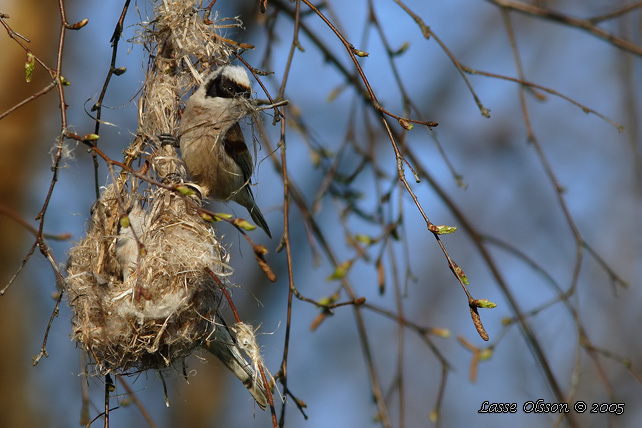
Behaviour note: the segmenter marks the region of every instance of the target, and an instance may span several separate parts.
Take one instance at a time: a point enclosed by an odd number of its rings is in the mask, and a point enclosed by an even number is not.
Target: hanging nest
[[[200,216],[194,203],[164,188],[158,187],[148,192],[146,206],[142,205],[137,194],[124,192],[118,197],[116,193],[116,186],[112,184],[105,189],[101,197],[94,205],[90,227],[86,237],[70,250],[67,277],[64,286],[73,314],[72,321],[73,327],[72,338],[93,357],[101,374],[116,370],[121,372],[164,368],[181,361],[212,334],[216,327],[216,314],[220,307],[222,293],[216,281],[205,271],[207,267],[224,281],[231,272],[225,250],[219,243],[213,230]],[[119,219],[119,200],[131,209],[124,222]]]
[[[137,135],[125,152],[123,164],[129,167],[140,157],[147,159],[139,172],[147,177],[143,180],[125,168],[104,190],[94,205],[88,234],[70,250],[64,290],[72,310],[73,340],[93,357],[98,373],[106,374],[115,370],[120,373],[165,368],[180,362],[210,337],[218,324],[216,317],[222,295],[218,283],[205,271],[208,267],[224,285],[232,269],[227,265],[228,257],[211,226],[202,219],[197,203],[169,189],[185,180],[184,168],[173,146],[153,144],[161,133],[176,134],[181,102],[197,83],[197,68],[203,71],[227,61],[233,49],[219,41],[218,30],[241,24],[236,18],[229,21],[215,19],[214,25],[204,23],[200,2],[193,0],[155,2],[154,19],[143,23],[135,41],[144,45],[151,56],[139,105]]]

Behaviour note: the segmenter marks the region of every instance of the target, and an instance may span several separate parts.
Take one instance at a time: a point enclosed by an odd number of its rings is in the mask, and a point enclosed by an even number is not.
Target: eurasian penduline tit
[[[180,146],[182,158],[193,181],[203,188],[207,196],[220,201],[233,200],[246,208],[254,221],[271,238],[270,230],[255,200],[250,186],[253,169],[252,158],[245,141],[238,121],[249,113],[248,100],[251,94],[251,87],[248,75],[244,68],[237,66],[225,65],[217,68],[206,77],[202,84],[187,101],[180,124]]]
[[[242,356],[240,346],[230,332],[230,328],[226,323],[219,311],[217,311],[215,317],[216,326],[212,334],[203,346],[214,355],[244,384],[261,408],[265,409],[268,403],[266,389],[261,379],[260,373],[256,373],[250,363]],[[127,281],[132,275],[136,275],[139,249],[133,232],[141,243],[145,244],[145,229],[149,227],[148,215],[137,200],[128,215],[129,221],[129,227],[119,230],[115,252],[117,260],[123,273],[123,282]],[[270,373],[265,369],[268,382],[272,379]]]

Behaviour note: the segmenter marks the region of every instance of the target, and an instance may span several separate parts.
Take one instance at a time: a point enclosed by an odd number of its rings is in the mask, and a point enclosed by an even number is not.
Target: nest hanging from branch
[[[217,283],[206,272],[206,267],[223,279],[232,272],[227,265],[227,255],[210,226],[203,221],[194,205],[165,188],[157,188],[149,192],[147,208],[140,207],[135,194],[123,194],[120,199],[133,208],[129,215],[129,226],[136,234],[124,238],[122,229],[117,235],[119,207],[116,186],[110,185],[94,206],[91,225],[86,237],[71,249],[65,288],[73,314],[73,339],[93,356],[100,373],[105,374],[116,369],[120,371],[155,369],[163,368],[181,360],[204,342],[216,327],[216,315],[221,303],[222,294]],[[118,261],[116,249],[127,239],[137,263],[130,265]]]
[[[104,190],[93,208],[88,234],[70,250],[64,289],[72,309],[73,339],[92,356],[99,374],[167,368],[178,363],[207,341],[217,326],[217,311],[220,307],[222,294],[216,281],[205,272],[208,267],[225,285],[232,269],[227,265],[228,257],[211,226],[202,219],[197,205],[171,190],[171,185],[184,182],[186,172],[172,145],[149,145],[162,133],[174,134],[178,126],[180,102],[197,82],[197,68],[204,70],[227,61],[233,49],[221,42],[217,32],[221,28],[240,25],[239,20],[232,20],[232,25],[218,25],[205,22],[195,0],[167,0],[155,4],[154,19],[142,24],[137,38],[151,55],[139,108],[139,125],[136,137],[125,152],[124,164],[128,167],[143,155],[146,159],[145,172],[149,180],[142,180],[124,169]],[[127,231],[126,210],[131,210],[127,218],[133,231],[128,233],[129,244],[134,250],[136,263],[124,263],[117,258],[116,251]],[[155,181],[169,186],[157,186]]]

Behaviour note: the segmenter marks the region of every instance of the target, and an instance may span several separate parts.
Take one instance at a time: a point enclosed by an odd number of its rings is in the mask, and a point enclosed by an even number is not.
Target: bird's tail
[[[207,350],[218,358],[245,386],[262,409],[265,409],[268,403],[266,387],[263,382],[261,374],[256,372],[253,367],[241,354],[241,348],[231,333],[230,329],[221,316],[217,314],[217,324],[211,340],[206,342],[204,346]],[[263,368],[264,373],[269,385],[270,390],[273,390],[274,384],[274,379],[264,366]]]
[[[248,211],[251,217],[255,224],[262,228],[270,238],[272,238],[267,222],[266,222],[260,209],[256,203],[251,189],[248,181],[245,185],[235,196],[233,200],[245,207]]]
[[[268,237],[272,238],[269,228],[258,206],[254,203],[252,207],[248,210],[250,214],[253,221],[260,227],[265,231]]]

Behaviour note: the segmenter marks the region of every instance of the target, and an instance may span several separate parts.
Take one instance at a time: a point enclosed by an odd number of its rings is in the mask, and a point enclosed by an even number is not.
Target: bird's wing
[[[244,139],[239,123],[237,122],[229,129],[223,141],[223,145],[226,152],[239,166],[242,172],[244,181],[249,183],[253,171],[252,158]]]

